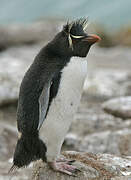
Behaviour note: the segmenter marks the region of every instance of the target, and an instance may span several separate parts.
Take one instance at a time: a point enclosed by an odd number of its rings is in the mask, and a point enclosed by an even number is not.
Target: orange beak
[[[94,34],[89,34],[85,39],[84,37],[83,41],[92,42],[90,43],[95,43],[101,40],[102,39],[98,36]]]

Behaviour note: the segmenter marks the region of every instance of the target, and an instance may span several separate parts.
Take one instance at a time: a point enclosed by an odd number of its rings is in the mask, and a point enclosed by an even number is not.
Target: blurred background
[[[0,179],[5,179],[9,177],[6,174],[11,165],[13,153],[17,138],[16,119],[16,110],[20,83],[24,74],[41,48],[49,41],[53,38],[55,34],[59,31],[68,19],[74,19],[82,17],[89,17],[89,21],[88,32],[98,34],[102,39],[100,43],[92,47],[87,58],[88,60],[88,75],[83,89],[83,93],[80,105],[70,130],[65,139],[63,150],[69,150],[86,151],[96,153],[108,153],[121,156],[126,155],[131,155],[131,69],[131,0],[100,0],[102,1],[94,0],[69,0],[63,1],[59,0],[55,1],[49,0],[33,0],[29,1],[25,0],[0,0]],[[24,171],[20,172],[16,175],[17,179],[28,179],[30,169],[25,169]]]

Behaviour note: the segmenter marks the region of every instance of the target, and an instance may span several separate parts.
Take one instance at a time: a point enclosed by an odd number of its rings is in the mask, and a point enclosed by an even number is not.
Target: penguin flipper
[[[48,107],[49,99],[50,91],[51,83],[46,84],[43,88],[43,89],[39,98],[39,118],[38,131],[40,129],[42,125],[46,115]]]

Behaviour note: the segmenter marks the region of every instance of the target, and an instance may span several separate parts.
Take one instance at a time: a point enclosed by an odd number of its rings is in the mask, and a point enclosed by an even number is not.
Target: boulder
[[[106,130],[116,131],[120,129],[131,128],[131,123],[130,119],[125,121],[124,121],[120,118],[112,116],[114,115],[109,114],[102,110],[101,105],[101,103],[95,102],[90,102],[90,100],[84,96],[83,95],[83,100],[82,100],[74,119],[72,123],[70,128],[69,133],[74,134],[78,137],[82,137],[82,138],[90,134],[96,133],[99,132],[108,131]]]
[[[0,161],[5,161],[9,159],[12,155],[14,151],[14,148],[16,144],[17,137],[17,133],[16,128],[15,128],[12,126],[3,122],[0,122]]]
[[[100,132],[91,134],[86,136],[82,139],[81,140],[81,144],[80,142],[78,147],[77,145],[77,149],[80,151],[86,151],[96,153],[100,152],[101,153],[109,153],[117,155],[128,155],[128,157],[131,153],[131,140],[130,142],[131,136],[131,130],[129,129],[122,129],[124,130],[113,131],[107,130],[109,131]]]
[[[62,21],[52,20],[47,20],[46,18],[46,20],[34,22],[35,23],[31,23],[24,25],[17,24],[1,25],[0,28],[0,50],[3,50],[12,46],[16,46],[25,44],[30,45],[35,43],[44,42],[49,40],[52,39],[58,30],[62,23],[63,25]]]
[[[131,84],[130,73],[126,71],[122,71],[118,70],[116,71],[112,69],[106,69],[106,68],[104,69],[95,71],[90,73],[87,78],[85,82],[84,89],[84,93],[88,95],[88,96],[91,95],[95,97],[95,98],[99,97],[98,98],[103,100],[108,99],[112,97],[128,95],[128,96],[131,95],[131,90],[130,92]]]
[[[123,119],[127,119],[131,118],[131,96],[127,96],[127,97],[114,98],[107,101],[103,103],[102,108],[107,112],[117,117],[119,117]]]
[[[68,151],[63,153],[63,156],[71,160],[75,160],[76,161],[72,164],[75,166],[80,169],[80,171],[76,173],[76,177],[71,176],[57,172],[55,172],[49,168],[46,164],[41,161],[37,161],[34,166],[32,177],[32,180],[75,180],[73,179],[82,180],[88,180],[86,179],[95,180],[93,179],[102,180],[107,179],[116,180],[117,178],[121,180],[128,180],[128,178],[131,178],[131,158],[127,156],[122,158],[108,154],[101,154],[85,153],[72,151]]]
[[[7,161],[0,161],[0,180],[29,180],[31,176],[32,168],[30,167],[28,167],[24,169],[23,168],[13,173],[11,173],[9,174],[8,172],[12,165],[13,164],[9,161],[11,160]]]
[[[128,155],[128,157],[131,153],[131,141],[130,143],[131,135],[131,130],[129,129],[124,129],[120,130],[114,131],[109,130],[100,132],[94,133],[81,137],[76,134],[70,133],[66,136],[64,144],[64,149],[69,149],[73,150],[86,152],[86,151],[94,153],[109,153],[117,155]]]
[[[84,93],[89,96],[91,95],[95,97],[95,99],[103,100],[118,96],[130,96],[131,94],[130,88],[131,80],[131,73],[130,71],[131,67],[130,52],[130,48],[125,48],[117,46],[118,47],[108,48],[99,48],[95,46],[94,46],[90,51],[87,57],[88,63],[88,75],[84,88]]]
[[[9,104],[16,103],[17,99],[18,99],[19,87],[24,74],[29,66],[40,49],[42,45],[34,45],[30,46],[23,46],[15,48],[11,48],[7,50],[0,54],[0,106],[2,106],[6,104]]]

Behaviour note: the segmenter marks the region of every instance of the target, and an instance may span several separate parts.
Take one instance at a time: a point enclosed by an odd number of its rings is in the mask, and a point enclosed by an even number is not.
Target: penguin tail
[[[38,130],[37,132],[28,134],[29,135],[22,133],[21,135],[17,142],[16,148],[14,153],[13,164],[9,171],[9,173],[13,172],[17,169],[19,168],[28,166],[31,162],[37,160],[42,159],[45,163],[46,161],[46,147],[44,143],[40,138],[39,140],[39,135]]]

